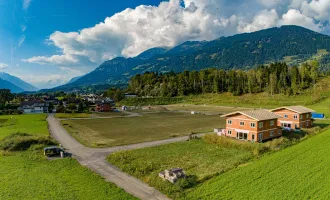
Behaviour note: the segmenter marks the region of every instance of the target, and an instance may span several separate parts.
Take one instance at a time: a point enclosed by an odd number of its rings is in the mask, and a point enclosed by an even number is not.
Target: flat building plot
[[[206,115],[192,115],[189,113],[185,113],[159,112],[161,113],[146,114],[142,116],[105,119],[73,120],[68,120],[62,121],[62,124],[70,134],[83,144],[90,147],[104,147],[124,145],[145,142],[165,139],[188,135],[193,132],[198,133],[212,132],[214,128],[221,128],[225,126],[225,120],[217,115],[208,116]]]

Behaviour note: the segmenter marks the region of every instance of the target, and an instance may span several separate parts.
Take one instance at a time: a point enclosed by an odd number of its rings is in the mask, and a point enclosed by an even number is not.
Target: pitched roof
[[[255,109],[257,110],[252,110],[238,111],[234,112],[224,115],[220,116],[223,117],[228,117],[237,114],[241,114],[256,120],[258,121],[262,121],[265,120],[281,118],[282,117],[278,115],[267,110],[263,109]]]
[[[285,106],[287,107],[282,107],[271,110],[272,111],[274,111],[282,109],[287,109],[297,113],[302,114],[306,113],[315,112],[314,110],[307,108],[303,106]]]

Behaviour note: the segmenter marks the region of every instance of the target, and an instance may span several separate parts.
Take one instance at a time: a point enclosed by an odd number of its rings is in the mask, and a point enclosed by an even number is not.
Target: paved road
[[[122,188],[129,193],[141,199],[150,200],[166,200],[170,199],[155,189],[151,187],[139,180],[123,172],[119,169],[109,163],[105,160],[108,155],[114,152],[124,150],[128,150],[148,147],[171,143],[183,141],[189,138],[187,137],[174,138],[165,140],[149,142],[137,144],[122,146],[107,148],[89,148],[84,146],[74,139],[61,125],[59,121],[55,118],[53,114],[50,114],[47,119],[49,125],[49,129],[53,137],[70,153],[79,161],[79,163],[89,168],[103,177],[108,181],[113,183]]]

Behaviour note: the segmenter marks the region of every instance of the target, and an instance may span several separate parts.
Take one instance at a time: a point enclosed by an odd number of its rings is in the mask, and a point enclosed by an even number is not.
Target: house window
[[[258,126],[259,128],[263,128],[263,122],[259,122]]]
[[[309,114],[306,114],[306,118],[309,118]]]
[[[256,140],[255,139],[255,135],[253,133],[252,135],[252,141]]]
[[[270,137],[273,137],[274,133],[274,131],[270,131]]]
[[[253,123],[250,124],[251,128],[255,128],[255,123],[251,122]]]
[[[284,118],[288,118],[288,115],[286,114],[285,113]]]
[[[231,135],[232,133],[232,131],[230,130],[228,130],[228,135]]]
[[[296,115],[294,115],[294,119],[298,119],[298,116]]]
[[[309,125],[309,122],[306,122],[306,129]]]
[[[228,123],[230,126],[232,124],[232,120],[228,120],[227,124]]]
[[[245,123],[241,121],[240,124],[240,126],[244,126]]]
[[[301,119],[303,119],[303,115],[301,113],[300,118]]]
[[[270,122],[270,126],[274,126],[274,120],[271,120]]]

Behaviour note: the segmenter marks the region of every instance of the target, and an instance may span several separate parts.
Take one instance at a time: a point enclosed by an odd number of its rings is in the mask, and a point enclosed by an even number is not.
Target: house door
[[[262,142],[263,138],[263,133],[259,133],[258,136],[258,142]]]

